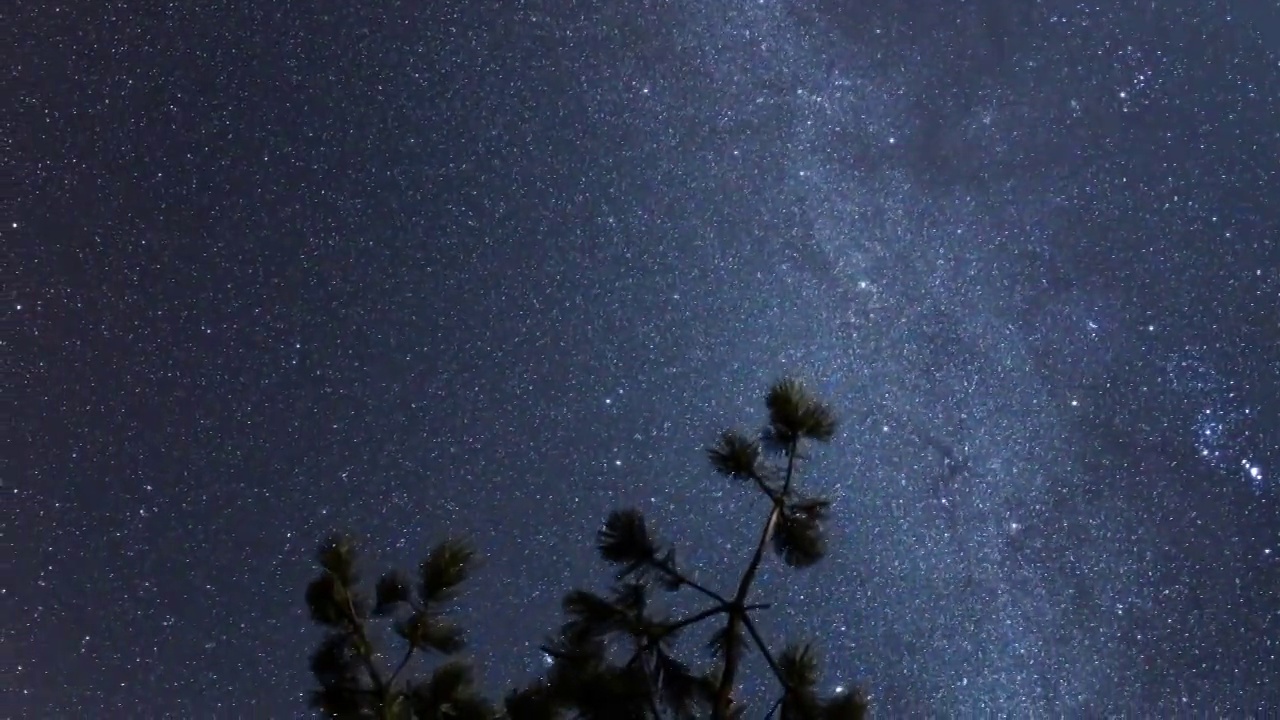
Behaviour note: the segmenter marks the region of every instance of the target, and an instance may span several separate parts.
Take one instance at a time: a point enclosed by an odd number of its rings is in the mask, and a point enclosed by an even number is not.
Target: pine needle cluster
[[[744,660],[752,649],[761,656],[778,684],[778,698],[764,717],[785,720],[859,720],[867,715],[868,701],[860,689],[821,696],[819,664],[812,645],[794,642],[776,653],[760,632],[753,615],[771,606],[751,601],[753,583],[770,550],[786,566],[800,570],[817,564],[826,554],[824,525],[831,502],[799,491],[798,475],[808,443],[832,441],[838,426],[834,413],[795,380],[785,379],[772,386],[766,396],[769,423],[756,435],[727,430],[706,452],[715,472],[765,496],[769,509],[758,540],[732,593],[721,593],[706,586],[680,564],[674,547],[655,536],[639,509],[613,510],[597,533],[596,546],[603,560],[615,568],[613,587],[605,593],[574,589],[563,598],[564,624],[541,648],[552,661],[544,678],[506,695],[501,705],[488,702],[476,689],[472,668],[454,657],[464,646],[463,632],[450,618],[450,605],[473,568],[474,551],[456,539],[438,545],[421,565],[415,582],[394,571],[377,580],[372,600],[360,591],[355,549],[346,537],[329,538],[317,554],[321,573],[306,590],[312,618],[328,632],[311,660],[318,688],[311,697],[312,706],[329,718],[385,720],[696,720],[734,720],[745,717],[746,707],[735,697]],[[387,619],[406,646],[393,670],[386,669],[370,638],[370,622]],[[701,596],[705,607],[684,617],[673,617],[661,610],[654,595],[683,592]],[[702,670],[677,655],[675,641],[695,631],[703,631],[710,661]],[[414,656],[441,658],[430,676],[418,679],[403,677]]]

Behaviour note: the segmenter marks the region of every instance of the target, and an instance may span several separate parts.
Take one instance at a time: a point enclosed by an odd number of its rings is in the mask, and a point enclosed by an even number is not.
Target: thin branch
[[[792,439],[787,448],[788,461],[782,491],[775,495],[771,493],[772,507],[755,550],[738,586],[727,621],[726,636],[727,642],[724,668],[717,691],[717,699],[713,709],[713,720],[724,720],[731,704],[731,697],[739,662],[739,654],[734,646],[736,642],[738,626],[748,619],[743,607],[764,555],[768,543],[780,518],[795,471],[795,464],[798,448],[798,439]]]
[[[708,609],[681,620],[664,629],[663,638],[683,628],[701,621],[712,616],[729,611],[729,605],[726,603],[723,605]]]
[[[731,612],[730,604],[726,602],[680,620],[666,627],[657,635],[648,639],[636,649],[624,667],[631,668],[648,653],[655,648],[664,640],[679,630],[697,623],[721,613]],[[654,699],[657,693],[657,687],[648,666],[643,669],[651,690],[649,700],[650,706],[656,720],[660,720],[662,715]],[[766,604],[752,606],[759,608],[769,606]]]
[[[793,440],[790,445],[787,452],[788,458],[788,464],[783,487],[779,495],[785,498],[789,491],[794,478],[795,462],[798,459],[803,459],[798,440]]]
[[[749,633],[752,637],[756,645],[762,654],[785,691],[791,690],[777,661],[772,655],[763,638],[752,619],[744,613],[743,618],[744,623]]]
[[[665,560],[660,560],[654,559],[650,561],[653,567],[667,574],[671,577],[688,586],[700,592],[709,598],[722,605],[729,605],[730,601],[720,594],[700,584],[672,566]]]
[[[776,499],[760,535],[757,546],[747,567],[741,579],[733,603],[740,604],[744,602],[760,566],[766,548],[780,518],[784,502]]]
[[[712,715],[713,720],[727,720],[731,716],[732,700],[731,696],[740,653],[738,645],[738,625],[740,621],[738,612],[730,612],[726,625],[724,652],[724,666],[718,687]]]
[[[393,686],[397,678],[408,664],[416,649],[411,643],[406,653],[388,681],[388,685],[389,687]]]
[[[753,472],[750,476],[760,490],[772,501],[776,502],[777,498],[774,490],[768,486],[764,479],[759,472]]]
[[[355,612],[351,591],[344,585],[338,584],[342,588],[351,635],[355,636],[358,641],[358,654],[363,662],[367,673],[378,694],[385,697],[388,688],[375,664],[371,651],[371,644],[368,639],[364,626]]]
[[[668,637],[679,630],[718,614],[729,612],[728,603],[724,605],[710,608],[676,622],[664,628],[662,632],[651,638],[647,639],[641,647],[637,648],[626,664],[628,666],[633,665],[643,654],[648,652]]]
[[[755,551],[740,581],[734,600],[735,604],[742,605],[745,601],[763,558],[764,552],[776,526],[784,506],[783,500],[791,485],[795,469],[796,452],[798,441],[794,440],[790,444],[788,450],[788,460],[785,478],[782,492],[773,499],[773,507],[761,535]]]

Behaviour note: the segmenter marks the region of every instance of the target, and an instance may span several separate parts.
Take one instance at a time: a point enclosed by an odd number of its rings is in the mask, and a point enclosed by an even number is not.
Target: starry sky
[[[764,617],[771,637],[813,637],[826,658],[828,684],[865,683],[881,710],[940,714],[1206,710],[1237,714],[1280,703],[1280,564],[1280,12],[1266,0],[1173,0],[1157,3],[979,0],[931,5],[900,0],[317,2],[305,3],[20,2],[8,10],[19,52],[11,59],[4,313],[8,384],[2,491],[4,717],[302,717],[314,630],[301,602],[316,541],[334,529],[357,533],[375,567],[410,566],[446,535],[470,536],[485,558],[458,611],[492,693],[535,674],[567,588],[608,585],[590,540],[609,508],[638,505],[710,585],[737,577],[763,508],[707,469],[702,450],[723,428],[761,423],[766,385],[788,372],[805,378],[842,416],[842,432],[806,466],[805,486],[835,498],[828,561],[800,574],[767,563],[758,592],[787,606]],[[765,677],[754,674],[745,691],[763,713]]]

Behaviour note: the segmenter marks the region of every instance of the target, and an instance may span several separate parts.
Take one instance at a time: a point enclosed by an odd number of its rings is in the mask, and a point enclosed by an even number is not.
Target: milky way
[[[891,22],[873,22],[858,42],[840,34],[831,18],[804,16],[774,2],[699,13],[689,26],[715,94],[735,98],[729,110],[712,105],[703,112],[722,119],[711,171],[773,199],[761,213],[758,242],[779,244],[783,270],[809,275],[804,299],[829,308],[814,361],[844,404],[869,412],[844,460],[861,469],[837,489],[848,511],[850,551],[867,559],[861,575],[847,579],[856,600],[834,612],[859,618],[846,626],[848,652],[890,675],[906,674],[916,692],[947,712],[1018,708],[1027,712],[1110,703],[1140,682],[1153,647],[1114,648],[1136,608],[1149,607],[1157,590],[1149,569],[1160,547],[1159,510],[1098,498],[1062,508],[1060,496],[1083,487],[1084,438],[1075,419],[1089,382],[1109,382],[1126,349],[1117,334],[1156,333],[1104,292],[1037,300],[1050,283],[1024,255],[1051,254],[1069,228],[1054,206],[1095,202],[1097,165],[1063,157],[1060,144],[1092,122],[1086,115],[1139,112],[1157,101],[1179,62],[1140,39],[1087,38],[1106,66],[1077,71],[1089,79],[1046,86],[1046,67],[1079,59],[1019,47],[1012,36],[982,38],[983,21],[957,11],[958,32],[914,53],[918,68],[888,73],[862,40],[899,29]],[[1174,372],[1175,389],[1211,406],[1193,418],[1170,419],[1169,436],[1188,438],[1215,468],[1235,471],[1263,493],[1262,469],[1244,444],[1263,442],[1239,427],[1251,414],[1236,392]],[[955,92],[967,98],[940,100],[938,69],[966,41],[986,56],[970,63],[991,75],[958,77]],[[972,467],[945,499],[928,492],[949,452],[962,453]],[[1087,15],[1045,12],[1039,20],[1066,25],[1065,40],[1089,33]],[[1057,355],[1067,372],[1037,373],[1037,353]],[[878,656],[887,645],[901,650],[893,660]],[[1070,549],[1056,557],[1047,548],[1057,542]],[[646,85],[646,92],[661,95],[668,88]]]
[[[19,538],[3,640],[19,660],[5,711],[37,717],[287,717],[301,712],[314,633],[301,607],[313,543],[336,527],[358,531],[375,561],[408,567],[446,533],[472,537],[486,558],[460,610],[485,686],[494,693],[543,669],[538,643],[558,624],[557,598],[572,585],[608,582],[588,541],[609,508],[638,504],[710,585],[734,579],[762,509],[707,472],[702,448],[724,427],[759,424],[761,391],[783,372],[803,376],[842,416],[842,433],[805,468],[804,482],[834,498],[830,558],[799,575],[767,564],[758,593],[778,605],[762,622],[772,639],[813,637],[826,660],[828,686],[862,683],[887,715],[1247,712],[1276,701],[1280,502],[1280,72],[1269,11],[1240,3],[1185,1],[1132,8],[980,0],[934,8],[903,2],[737,0],[645,3],[317,3],[308,9],[238,6],[22,10],[18,158],[22,187],[8,228],[20,252],[8,320],[17,330],[18,452],[8,532]],[[753,708],[767,708],[774,688],[758,662],[743,689]]]

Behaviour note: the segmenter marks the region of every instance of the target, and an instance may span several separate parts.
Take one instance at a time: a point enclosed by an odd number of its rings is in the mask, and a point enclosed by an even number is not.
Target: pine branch
[[[795,472],[795,460],[799,439],[791,441],[787,449],[788,461],[782,490],[773,500],[773,506],[768,519],[762,532],[755,551],[741,579],[733,602],[741,606],[745,601],[763,558],[764,553],[785,506],[784,499],[789,491]]]
[[[637,649],[625,665],[630,666],[636,662],[646,653],[650,651],[667,638],[684,628],[719,614],[728,612],[728,603],[705,610],[676,622],[663,629],[661,633],[645,641],[642,646]]]
[[[388,683],[389,686],[394,686],[395,681],[408,664],[416,650],[415,646],[410,644],[403,658],[392,674]]]
[[[651,562],[653,567],[681,583],[690,587],[699,592],[723,606],[729,605],[730,601],[720,594],[702,585],[672,566],[667,560],[654,558]]]
[[[763,477],[758,472],[751,476],[758,488],[773,502],[778,502],[783,495],[769,486]]]
[[[695,624],[715,615],[723,613],[727,611],[727,606],[724,605],[708,609],[691,616],[683,619],[674,623],[664,630],[663,637],[669,636],[688,626]]]
[[[787,466],[782,491],[773,500],[773,505],[752,557],[740,581],[732,603],[726,628],[727,643],[723,671],[717,693],[717,698],[713,712],[713,720],[726,720],[731,704],[731,696],[735,681],[741,654],[736,646],[739,629],[745,618],[745,603],[769,542],[785,505],[783,500],[790,488],[795,471],[795,461],[799,438],[791,437],[787,445]]]
[[[372,651],[372,646],[369,640],[363,623],[355,611],[352,595],[348,587],[342,586],[349,631],[357,640],[356,645],[357,655],[360,657],[375,691],[385,700],[387,696],[388,688],[377,666]]]
[[[783,687],[784,692],[791,690],[790,684],[783,673],[781,667],[770,651],[761,634],[758,630],[750,616],[744,612],[743,617],[743,622],[757,647],[765,658],[771,669]]]

